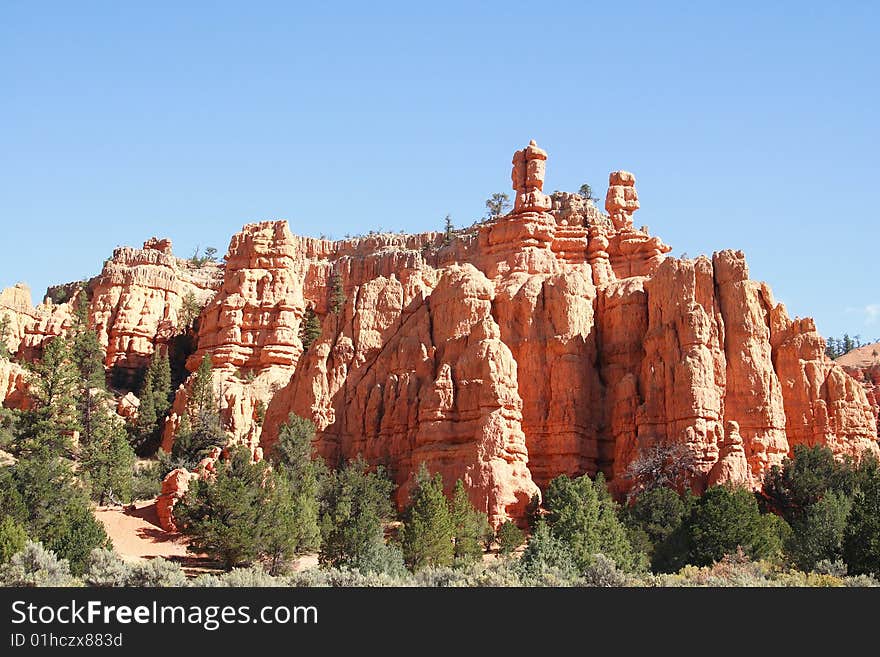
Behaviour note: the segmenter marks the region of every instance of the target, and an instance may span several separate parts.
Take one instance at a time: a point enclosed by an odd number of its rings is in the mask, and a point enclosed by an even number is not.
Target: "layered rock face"
[[[203,306],[213,295],[219,283],[220,269],[215,263],[209,263],[197,268],[173,256],[171,240],[153,238],[144,243],[143,249],[121,247],[116,249],[111,259],[107,260],[100,275],[91,282],[90,321],[106,351],[105,363],[107,367],[134,370],[148,366],[157,346],[165,344],[184,328],[184,300],[188,297],[198,307]]]
[[[198,267],[172,255],[171,240],[152,238],[141,249],[122,247],[116,249],[99,276],[83,284],[76,283],[50,288],[51,293],[61,294],[69,300],[55,304],[50,293],[39,306],[32,306],[30,289],[22,283],[0,292],[0,319],[6,317],[9,321],[6,343],[9,350],[22,362],[33,362],[41,357],[43,344],[46,340],[66,333],[74,321],[75,308],[84,294],[88,299],[88,322],[95,329],[106,352],[105,365],[109,368],[117,367],[133,370],[147,366],[157,346],[165,344],[181,330],[181,316],[186,296],[191,295],[194,307],[200,308],[213,296],[220,282],[222,266],[215,263],[206,263]]]
[[[206,354],[211,357],[215,389],[222,418],[234,441],[245,443],[255,449],[259,446],[261,420],[268,402],[277,390],[287,384],[302,351],[299,328],[307,307],[321,307],[325,313],[329,270],[323,261],[330,249],[328,241],[293,237],[286,222],[251,223],[233,237],[227,256],[222,282],[215,297],[202,311],[197,351],[189,358],[188,369],[195,371]],[[163,448],[170,451],[181,418],[185,412],[189,388],[185,385],[177,395],[163,436]]]
[[[529,498],[558,474],[606,473],[617,493],[628,489],[627,469],[643,448],[658,443],[687,444],[697,463],[694,489],[728,481],[758,487],[765,473],[797,444],[827,445],[839,455],[876,451],[876,422],[863,388],[824,355],[824,344],[810,320],[790,319],[765,285],[750,280],[743,253],[730,251],[691,260],[669,258],[670,247],[632,224],[639,202],[632,173],[612,172],[603,214],[587,200],[566,193],[543,194],[547,154],[533,142],[513,156],[514,212],[459,233],[448,245],[440,234],[375,236],[337,242],[293,237],[284,221],[248,225],[232,239],[221,289],[202,314],[198,350],[188,365],[193,371],[206,353],[211,356],[220,411],[233,439],[269,451],[291,412],[316,422],[315,449],[332,464],[359,455],[386,467],[399,485],[398,500],[403,504],[420,463],[442,474],[450,489],[460,477],[469,488],[472,501],[497,524],[509,517],[521,518]],[[308,308],[321,322],[321,335],[305,351],[297,333]],[[168,449],[186,403],[186,387],[178,396],[163,444]],[[261,426],[260,403],[268,406]]]
[[[6,344],[10,352],[16,355],[19,360],[26,362],[33,362],[41,357],[43,342],[64,333],[70,328],[74,319],[74,305],[80,293],[74,293],[70,301],[56,304],[48,297],[38,306],[33,306],[31,300],[31,292],[27,285],[21,283],[0,292],[0,320],[5,318],[9,321]]]
[[[856,349],[837,358],[835,362],[841,366],[848,374],[861,383],[865,391],[868,402],[877,421],[878,431],[880,431],[880,343],[874,343]]]

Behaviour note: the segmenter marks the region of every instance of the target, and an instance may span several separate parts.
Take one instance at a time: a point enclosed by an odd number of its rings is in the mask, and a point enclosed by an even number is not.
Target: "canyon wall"
[[[530,499],[559,474],[605,473],[616,495],[628,491],[630,465],[653,445],[683,445],[695,461],[694,490],[725,481],[759,488],[765,474],[797,445],[826,445],[840,456],[877,452],[877,376],[867,388],[827,356],[812,319],[791,319],[765,283],[751,281],[743,252],[725,251],[692,259],[669,257],[670,247],[633,222],[640,205],[633,173],[611,172],[603,212],[589,199],[563,192],[543,193],[548,155],[533,142],[513,156],[511,179],[516,194],[512,211],[452,233],[374,234],[338,241],[294,236],[285,220],[248,224],[232,238],[224,263],[199,267],[173,257],[168,240],[149,240],[142,249],[119,248],[88,287],[90,320],[106,349],[106,367],[134,371],[147,365],[156,349],[178,335],[194,300],[199,308],[197,347],[186,363],[190,372],[210,358],[217,404],[230,441],[249,445],[257,459],[273,448],[282,425],[293,412],[316,423],[315,450],[332,465],[359,455],[386,468],[398,485],[398,503],[404,504],[420,464],[442,474],[449,489],[462,478],[474,503],[497,525],[509,517],[522,518]],[[20,361],[36,359],[44,339],[64,332],[73,319],[73,303],[31,305],[29,292],[19,286],[0,293],[0,312],[11,318],[6,343]],[[16,363],[0,364],[0,392],[9,404],[24,403],[23,378]],[[163,447],[170,451],[187,404],[192,378],[178,390],[163,436]],[[313,313],[321,327],[318,337],[304,346],[301,328]],[[176,494],[168,489],[168,513]]]
[[[769,468],[781,462],[795,444],[826,445],[842,456],[877,450],[875,416],[862,386],[824,356],[824,343],[810,319],[790,319],[765,284],[750,280],[744,254],[730,250],[694,259],[671,259],[668,245],[632,223],[639,204],[634,175],[621,171],[610,174],[604,213],[579,195],[542,192],[548,155],[533,143],[514,155],[512,177],[516,197],[513,211],[445,237],[441,234],[377,235],[334,242],[293,237],[284,221],[248,225],[231,242],[223,286],[203,314],[198,351],[190,360],[191,371],[210,353],[220,407],[233,439],[267,451],[291,412],[316,423],[315,450],[332,464],[359,454],[387,468],[398,484],[398,502],[404,503],[419,464],[441,473],[450,488],[459,477],[468,485],[472,501],[496,522],[523,515],[529,498],[558,474],[605,473],[617,494],[631,486],[626,470],[647,446],[674,443],[686,445],[696,461],[695,490],[727,481],[758,487]],[[307,308],[317,313],[321,335],[305,351],[297,334]],[[178,416],[185,409],[185,389],[174,405]],[[175,424],[169,422],[164,447],[171,447]],[[265,420],[255,409],[266,403]]]

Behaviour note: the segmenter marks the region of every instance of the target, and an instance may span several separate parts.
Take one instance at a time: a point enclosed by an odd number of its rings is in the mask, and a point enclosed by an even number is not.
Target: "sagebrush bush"
[[[397,577],[382,573],[363,573],[357,570],[346,568],[324,567],[310,569],[291,575],[287,580],[289,585],[295,587],[385,587],[410,586],[409,577]]]
[[[595,554],[592,563],[587,566],[583,573],[584,585],[592,587],[623,587],[632,585],[636,582],[618,569],[614,561],[606,557],[602,554]]]
[[[156,558],[149,561],[132,565],[126,584],[127,586],[144,587],[185,587],[188,583],[185,573],[179,564],[160,558]]]
[[[131,576],[131,567],[127,564],[113,551],[101,548],[96,548],[91,551],[88,563],[82,578],[87,585],[97,587],[117,587],[126,586]]]
[[[218,575],[202,575],[192,580],[191,585],[198,587],[279,587],[288,586],[285,579],[271,576],[260,566],[253,566],[248,568],[235,568],[228,572]]]
[[[57,558],[54,552],[46,550],[41,543],[28,541],[23,550],[13,555],[9,562],[0,568],[0,585],[11,587],[66,587],[79,585],[78,581],[71,575],[69,563],[65,560]]]

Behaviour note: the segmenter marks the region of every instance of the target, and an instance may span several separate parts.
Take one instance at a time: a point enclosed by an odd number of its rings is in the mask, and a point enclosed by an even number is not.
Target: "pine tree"
[[[447,214],[444,220],[444,232],[443,243],[446,245],[450,244],[454,236],[454,226],[451,217],[451,215]]]
[[[616,508],[605,486],[604,478],[600,472],[594,483],[587,474],[574,480],[562,474],[551,481],[545,496],[545,505],[548,511],[546,519],[550,532],[568,546],[579,568],[583,570],[593,563],[595,555],[600,553],[613,560],[621,569],[630,570],[640,566],[640,554],[636,554],[629,543],[625,530],[616,515]]]
[[[187,405],[187,411],[191,421],[195,424],[202,420],[204,416],[219,411],[218,402],[215,392],[212,372],[213,368],[211,355],[206,352],[195,374]]]
[[[783,538],[780,530],[787,526],[783,520],[772,514],[762,516],[752,493],[744,489],[724,486],[715,486],[708,489],[697,502],[690,517],[686,522],[689,553],[688,563],[700,566],[710,565],[728,554],[734,554],[739,547],[752,558],[759,559],[773,556],[781,550]]]
[[[855,574],[880,574],[880,475],[874,463],[865,474],[865,479],[861,484],[853,497],[852,505],[844,535],[843,552],[850,571]]]
[[[509,196],[505,193],[494,193],[485,203],[487,209],[486,218],[490,220],[495,219],[503,215],[510,207],[510,203]]]
[[[134,443],[139,452],[144,453],[149,451],[149,446],[155,441],[158,414],[156,407],[153,378],[153,368],[150,367],[145,376],[139,399],[138,413],[134,429]]]
[[[77,319],[72,338],[71,357],[78,373],[77,391],[79,415],[79,423],[81,430],[80,440],[82,444],[87,445],[92,441],[95,430],[96,415],[105,414],[106,388],[106,379],[103,361],[104,353],[96,332],[87,326],[87,307],[82,294],[77,309]]]
[[[107,544],[108,539],[102,525],[92,514],[82,486],[77,482],[69,462],[52,453],[50,446],[44,445],[19,460],[14,466],[0,470],[0,512],[10,515],[25,526],[29,537],[42,543],[60,557],[69,560],[74,573],[80,573],[86,566],[91,549]]]
[[[24,548],[28,538],[26,530],[23,524],[15,520],[12,516],[6,515],[0,517],[0,564],[7,563],[12,556]]]
[[[270,561],[270,570],[274,575],[282,570],[285,560],[296,554],[317,548],[320,544],[319,510],[318,503],[319,480],[323,470],[323,461],[312,459],[312,441],[316,429],[312,422],[291,413],[287,422],[280,428],[278,442],[268,457],[274,467],[265,545],[264,550]]]
[[[160,422],[166,416],[171,406],[172,397],[171,374],[170,360],[167,349],[163,349],[160,353],[155,353],[152,360],[149,370],[152,374],[152,380],[154,402],[157,418]]]
[[[64,337],[60,336],[48,341],[44,346],[42,359],[30,367],[29,385],[32,407],[22,415],[21,434],[17,447],[19,452],[29,452],[44,446],[54,453],[70,452],[71,448],[70,435],[79,428],[76,394],[79,374],[71,359],[69,344]]]
[[[454,532],[454,558],[456,563],[463,564],[471,563],[480,559],[483,553],[483,545],[491,531],[486,514],[476,510],[471,503],[463,483],[459,478],[456,482],[450,508]]]
[[[307,350],[321,334],[321,324],[313,309],[311,307],[307,308],[300,328],[299,335],[301,341],[303,345],[303,351]]]
[[[505,556],[511,555],[514,551],[524,543],[525,539],[524,533],[516,524],[511,521],[506,521],[499,529],[497,533],[497,538],[500,548],[500,553]]]
[[[453,519],[444,493],[442,476],[438,473],[431,477],[423,463],[416,478],[415,486],[410,496],[410,501],[405,513],[404,527],[402,531],[402,547],[406,563],[413,571],[429,566],[447,566],[452,564],[455,554],[453,541],[454,537],[454,529]]]
[[[265,527],[262,544],[259,551],[269,559],[269,571],[273,576],[282,573],[288,560],[294,556],[316,549],[320,543],[320,530],[318,520],[318,481],[313,468],[306,469],[301,477],[294,477],[283,466],[279,466],[272,474],[269,481],[269,491],[266,503]]]
[[[334,274],[331,278],[331,286],[330,304],[331,310],[334,314],[338,314],[343,307],[346,301],[346,297],[343,286],[342,277],[338,274]]]
[[[319,557],[321,563],[337,566],[346,566],[367,571],[373,568],[376,555],[384,552],[383,521],[393,516],[393,512],[390,497],[394,487],[381,468],[371,473],[367,463],[360,457],[329,473],[323,481],[320,501],[322,542]]]
[[[185,467],[193,467],[212,447],[223,447],[228,440],[220,420],[218,399],[215,395],[212,371],[212,362],[210,354],[205,354],[199,367],[194,375],[187,403],[187,413],[183,419],[173,446],[171,456]]]
[[[96,423],[95,430],[89,443],[83,448],[80,460],[83,472],[90,485],[92,499],[103,505],[108,501],[125,504],[131,500],[135,455],[127,439],[124,429],[118,421],[104,414]]]
[[[268,493],[266,485],[267,467],[265,462],[253,463],[250,452],[247,448],[240,446],[231,452],[230,460],[219,462],[214,481],[197,481],[175,508],[175,518],[183,533],[191,539],[189,549],[196,552],[204,552],[222,561],[227,568],[256,559],[264,546],[267,525]]]
[[[171,377],[169,360],[166,352],[161,353],[157,351],[154,355],[145,376],[139,399],[138,415],[133,431],[135,444],[139,452],[145,454],[152,453],[160,439],[165,417],[170,407]]]
[[[4,314],[0,320],[0,358],[7,359],[7,360],[11,358],[11,353],[8,347],[8,342],[10,331],[10,321],[9,316]]]

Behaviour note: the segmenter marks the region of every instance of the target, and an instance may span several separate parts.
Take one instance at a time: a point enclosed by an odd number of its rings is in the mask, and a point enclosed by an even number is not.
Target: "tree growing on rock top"
[[[494,193],[486,200],[485,205],[487,209],[486,218],[490,220],[499,218],[507,212],[511,208],[510,197],[505,193]]]
[[[344,306],[347,299],[345,294],[341,275],[336,273],[331,276],[330,283],[330,307],[332,313],[338,315]]]
[[[307,307],[299,330],[299,336],[303,346],[304,352],[320,337],[321,331],[321,324],[315,312],[311,307]]]

